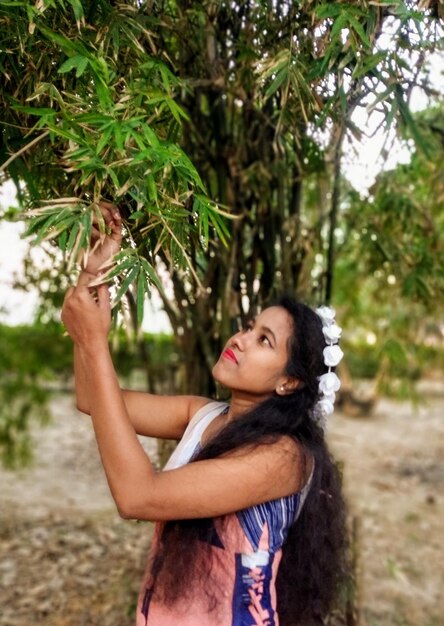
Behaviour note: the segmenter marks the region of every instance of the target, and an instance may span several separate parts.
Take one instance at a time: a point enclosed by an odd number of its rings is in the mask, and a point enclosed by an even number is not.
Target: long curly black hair
[[[325,442],[323,429],[309,416],[318,397],[318,377],[326,371],[322,351],[326,345],[319,316],[309,307],[289,297],[284,297],[274,304],[283,307],[291,316],[294,331],[290,341],[286,374],[303,382],[293,393],[282,396],[275,394],[245,414],[232,421],[195,456],[192,462],[215,458],[231,450],[254,444],[277,441],[283,435],[293,437],[301,448],[310,453],[314,460],[314,471],[311,486],[299,517],[290,530],[282,550],[282,557],[277,576],[277,608],[281,626],[316,626],[321,624],[335,603],[347,576],[347,542],[346,509],[341,489],[340,474]],[[206,519],[168,521],[164,526],[157,554],[153,564],[154,594],[170,606],[180,598],[185,598],[194,585],[204,585],[203,593],[208,596],[209,606],[218,604],[211,590],[211,551],[201,548],[211,543],[212,522]],[[195,541],[200,541],[197,551]]]

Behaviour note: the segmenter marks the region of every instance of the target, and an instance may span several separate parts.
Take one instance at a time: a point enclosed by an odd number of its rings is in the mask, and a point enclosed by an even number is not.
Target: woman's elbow
[[[157,521],[162,518],[151,506],[143,506],[139,500],[133,500],[129,498],[122,498],[120,499],[114,498],[118,513],[122,519],[131,520]]]
[[[143,519],[147,519],[140,516],[139,507],[128,501],[115,501],[118,513],[121,518],[126,520]]]
[[[121,518],[126,520],[137,519],[137,517],[132,514],[128,509],[122,506],[117,505],[117,509],[118,513]]]
[[[76,406],[77,410],[85,414],[90,415],[90,411],[88,406],[77,400],[76,402]]]

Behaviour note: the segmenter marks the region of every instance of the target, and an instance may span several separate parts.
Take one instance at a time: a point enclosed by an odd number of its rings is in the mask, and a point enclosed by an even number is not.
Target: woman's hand
[[[101,232],[98,224],[99,220],[96,216],[93,221],[93,227],[91,241],[91,251],[84,259],[84,268],[88,273],[96,275],[100,272],[101,268],[111,261],[112,257],[119,251],[122,238],[121,227],[122,229],[122,222],[120,214],[117,207],[109,202],[101,201],[99,204],[99,208],[105,223],[105,233]]]
[[[67,291],[63,304],[61,318],[74,343],[80,347],[94,349],[107,343],[107,339],[111,324],[111,310],[109,288],[104,284],[99,285],[92,290],[85,284],[79,284],[78,286]]]

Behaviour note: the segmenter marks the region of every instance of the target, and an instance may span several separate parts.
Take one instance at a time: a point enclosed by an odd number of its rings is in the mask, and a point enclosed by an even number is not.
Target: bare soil
[[[0,471],[0,626],[129,626],[133,624],[134,607],[152,531],[152,524],[123,521],[118,517],[106,483],[89,420],[76,412],[71,395],[56,395],[52,403],[53,422],[47,428],[35,430],[36,458],[32,468],[15,472]],[[444,626],[444,532],[444,422],[443,415],[444,381],[429,382],[422,386],[422,400],[419,406],[381,399],[370,417],[350,418],[338,413],[331,419],[328,436],[333,453],[343,463],[345,486],[351,513],[358,520],[361,575],[362,626]],[[144,444],[151,453],[155,453],[155,441]]]

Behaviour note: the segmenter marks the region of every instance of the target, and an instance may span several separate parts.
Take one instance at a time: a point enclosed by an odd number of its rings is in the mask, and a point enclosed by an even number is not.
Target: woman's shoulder
[[[200,397],[196,397],[194,405],[190,411],[190,417],[189,424],[194,426],[198,423],[203,419],[211,414],[217,415],[229,405],[226,402],[214,400],[210,398]]]

